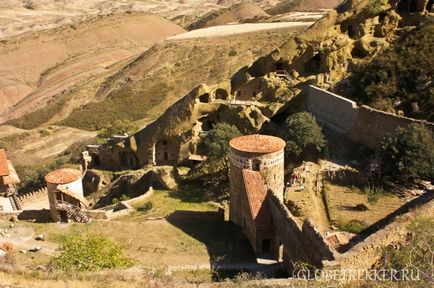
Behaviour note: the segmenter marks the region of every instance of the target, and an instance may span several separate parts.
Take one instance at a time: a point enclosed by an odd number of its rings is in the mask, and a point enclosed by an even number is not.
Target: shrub
[[[286,152],[291,155],[297,156],[301,155],[308,150],[312,150],[320,152],[325,145],[326,141],[320,127],[316,122],[314,117],[311,113],[305,112],[301,112],[292,115],[287,118],[285,122],[285,137],[287,140]]]
[[[379,196],[384,194],[385,193],[383,187],[379,186],[368,185],[363,188],[363,192],[367,195],[368,199],[368,202],[372,205],[376,203],[378,199]]]
[[[139,128],[134,123],[129,120],[125,119],[121,120],[118,120],[114,121],[111,125],[105,128],[103,128],[97,136],[99,138],[109,138],[115,135],[131,134],[136,132]]]
[[[147,213],[151,211],[153,207],[153,203],[151,202],[146,202],[143,206],[137,209],[139,211],[143,213]]]
[[[383,169],[386,174],[393,175],[403,180],[409,180],[419,178],[434,179],[434,134],[427,128],[420,124],[412,124],[405,129],[400,127],[391,135],[386,136],[382,143],[382,148],[381,153],[383,164]]]
[[[387,0],[370,0],[366,7],[365,6],[365,11],[367,12],[370,17],[375,16],[385,10],[385,6],[389,3],[388,2]]]
[[[431,217],[427,218],[421,217],[423,218],[416,218],[409,223],[407,227],[408,232],[405,240],[398,243],[393,243],[384,249],[381,261],[379,261],[385,269],[393,269],[412,268],[417,269],[420,276],[420,280],[414,283],[415,285],[410,287],[431,287],[432,281],[433,255],[432,246],[434,242],[434,219]]]
[[[294,201],[290,200],[289,199],[286,203],[286,206],[293,216],[299,217],[303,215],[303,213],[301,207],[297,205]]]
[[[41,136],[42,137],[46,137],[51,135],[51,131],[47,129],[44,129],[39,132]]]
[[[101,235],[89,235],[85,236],[76,236],[68,237],[63,245],[58,248],[59,255],[52,258],[52,265],[57,269],[65,271],[97,271],[102,269],[123,268],[127,268],[132,266],[134,262],[130,258],[123,256],[123,246],[112,241]]]
[[[18,188],[18,192],[23,193],[34,191],[46,186],[44,176],[53,170],[58,169],[65,166],[66,162],[66,159],[58,159],[50,164],[39,164],[19,166],[15,167],[18,175],[19,175],[21,182]]]
[[[66,149],[63,153],[63,154],[68,162],[74,163],[78,163],[82,157],[82,151],[86,151],[87,145],[97,144],[98,143],[98,139],[94,138],[90,138],[88,139],[79,141],[74,143],[67,148]]]
[[[339,225],[338,225],[341,230],[356,234],[358,234],[360,233],[367,228],[368,225],[363,221],[355,219],[349,221],[348,222],[342,223]]]
[[[226,123],[217,123],[208,133],[203,140],[203,143],[208,154],[208,158],[205,164],[207,169],[212,172],[223,171],[221,170],[227,171],[228,165],[229,153],[230,155],[229,141],[234,138],[241,135],[240,131],[236,127]]]
[[[159,81],[153,81],[156,82],[145,87],[142,94],[132,90],[129,86],[124,87],[114,93],[114,95],[110,95],[103,100],[98,102],[92,102],[79,107],[73,110],[69,116],[60,123],[62,125],[93,131],[108,127],[117,120],[122,119],[126,119],[130,121],[134,121],[149,117],[149,110],[161,103],[166,97],[170,90],[168,85]],[[142,96],[146,93],[146,97]]]
[[[231,50],[228,55],[232,57],[234,57],[238,55],[238,52],[235,50]]]

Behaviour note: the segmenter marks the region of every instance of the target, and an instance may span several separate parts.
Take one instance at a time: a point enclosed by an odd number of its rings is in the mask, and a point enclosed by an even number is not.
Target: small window
[[[55,196],[56,200],[61,201],[62,201],[62,198],[61,193],[55,193]]]
[[[253,161],[252,166],[252,170],[255,171],[260,171],[260,162],[258,161]]]
[[[165,145],[166,147],[167,143],[167,140],[163,140],[162,142],[164,146]]]
[[[164,152],[164,160],[167,161],[168,159],[168,153],[166,152]]]

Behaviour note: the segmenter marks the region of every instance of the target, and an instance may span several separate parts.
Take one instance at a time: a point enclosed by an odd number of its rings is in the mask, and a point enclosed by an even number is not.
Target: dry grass
[[[336,185],[326,182],[325,187],[328,195],[332,219],[332,221],[338,224],[343,224],[353,220],[357,220],[363,222],[368,226],[383,218],[400,207],[405,204],[405,200],[396,196],[390,194],[384,195],[380,195],[376,203],[372,205],[368,203],[368,196],[359,189],[355,187],[347,187]],[[369,209],[366,211],[358,211],[354,208],[360,204],[365,204]]]
[[[202,189],[188,188],[180,191],[172,191],[174,192],[156,190],[151,197],[141,202],[134,204],[134,206],[137,210],[129,215],[124,217],[123,219],[129,221],[140,221],[152,217],[164,217],[172,213],[177,210],[200,211],[216,211],[219,209],[210,201],[208,201],[206,196]]]
[[[162,218],[177,210],[187,210],[196,212],[205,211],[217,211],[216,207],[199,190],[189,189],[185,191],[174,192],[162,191],[156,191],[146,202],[151,202],[153,208],[149,211],[137,211],[128,216],[123,217],[115,221],[96,221],[86,224],[77,223],[67,224],[18,222],[14,229],[27,229],[24,236],[32,238],[39,234],[46,234],[45,244],[52,244],[53,249],[64,242],[66,237],[73,235],[92,234],[101,234],[124,245],[126,255],[136,260],[139,265],[154,267],[170,265],[178,265],[209,264],[212,259],[223,256],[226,261],[232,261],[236,262],[251,261],[252,252],[247,240],[238,227],[228,222],[215,221],[187,220],[178,221],[172,220],[168,221]],[[15,255],[17,263],[27,265],[39,265],[48,264],[51,255],[42,256],[31,253],[23,254],[17,252],[27,243],[17,244]],[[161,217],[156,220],[146,220],[151,217]],[[139,208],[146,204],[140,203],[135,207]]]

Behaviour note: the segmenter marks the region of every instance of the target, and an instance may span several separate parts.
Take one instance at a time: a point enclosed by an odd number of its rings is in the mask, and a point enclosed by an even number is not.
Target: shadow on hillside
[[[247,238],[242,232],[241,228],[228,221],[224,221],[221,212],[181,211],[179,210],[174,212],[167,217],[168,222],[190,236],[204,244],[208,250],[210,264],[223,263],[256,263],[256,257]]]
[[[382,229],[387,225],[391,223],[397,219],[401,215],[407,213],[412,210],[416,209],[434,199],[434,191],[428,191],[427,193],[408,202],[387,216],[379,220],[364,230],[359,234],[352,238],[349,243],[339,248],[339,252],[343,253],[347,251],[356,245],[363,241],[368,237],[374,233]]]

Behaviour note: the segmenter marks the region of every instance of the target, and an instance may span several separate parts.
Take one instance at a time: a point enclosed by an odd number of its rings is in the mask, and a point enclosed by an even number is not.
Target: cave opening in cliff
[[[419,12],[418,9],[418,5],[417,0],[403,0],[398,3],[397,8],[398,13],[414,13]]]
[[[309,74],[316,74],[321,72],[321,55],[322,54],[318,53],[312,57],[305,65],[305,72]]]
[[[216,99],[221,100],[228,100],[228,94],[226,90],[220,88],[216,90],[215,95]]]
[[[210,101],[210,97],[209,93],[206,93],[200,96],[199,97],[199,101],[202,103],[209,103]]]

